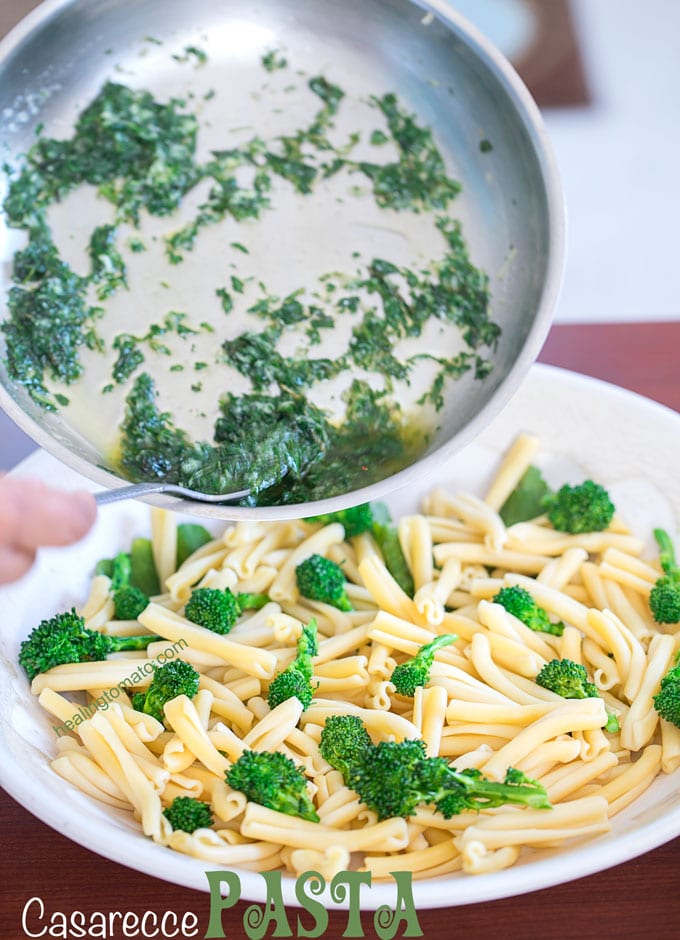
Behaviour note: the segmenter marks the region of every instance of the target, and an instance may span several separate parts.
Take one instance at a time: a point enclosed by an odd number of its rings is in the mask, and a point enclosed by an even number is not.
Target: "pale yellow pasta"
[[[539,448],[539,440],[536,436],[521,432],[515,439],[503,458],[485,495],[485,502],[496,511],[500,510],[510,494],[514,490],[529,467]]]
[[[413,721],[419,731],[419,736],[425,743],[427,756],[435,756],[439,754],[442,731],[447,715],[446,707],[447,701],[446,691],[440,686],[434,686],[429,688],[417,688],[414,698]]]
[[[502,779],[508,767],[514,766],[540,744],[558,735],[575,731],[602,727],[606,722],[606,713],[603,701],[597,697],[580,700],[565,700],[523,729],[509,742],[491,757],[483,766],[484,773],[494,779]]]
[[[337,873],[347,871],[350,866],[350,854],[346,847],[332,845],[321,849],[314,848],[300,849],[284,849],[281,854],[287,853],[286,862],[287,868],[298,877],[307,872],[313,871],[319,873],[326,882],[330,882]]]
[[[160,842],[166,842],[170,827],[162,813],[160,799],[153,786],[127,751],[104,715],[97,713],[80,727],[81,738],[94,760],[111,779],[117,784],[140,817],[142,828],[145,834]]]
[[[130,810],[132,805],[120,789],[86,753],[69,752],[60,755],[52,760],[50,766],[57,774],[83,792],[96,799],[117,809]]]
[[[304,560],[314,554],[325,555],[329,547],[344,540],[344,529],[338,522],[323,527],[312,533],[289,554],[269,589],[270,598],[278,602],[293,602],[297,600],[299,593],[295,577],[295,569]]]
[[[363,582],[377,605],[381,610],[402,618],[417,621],[419,616],[413,601],[403,590],[390,573],[382,560],[376,555],[372,555],[363,559],[359,564],[359,572]]]
[[[304,726],[309,722],[322,725],[330,715],[345,714],[357,715],[365,725],[370,733],[385,739],[402,740],[418,737],[417,728],[413,723],[398,715],[380,710],[375,711],[355,705],[331,700],[316,699],[303,713],[301,719]]]
[[[409,568],[412,574],[416,590],[423,585],[432,581],[433,575],[432,539],[430,530],[424,515],[417,514],[402,517],[399,522],[398,529],[400,545]]]
[[[253,750],[277,750],[278,745],[282,743],[297,725],[303,710],[302,704],[297,697],[293,696],[280,704],[258,721],[243,739],[244,746]]]
[[[180,602],[185,603],[191,595],[192,589],[208,572],[221,568],[226,552],[223,547],[219,547],[210,554],[204,554],[198,557],[191,556],[175,571],[165,577],[164,583],[172,598]],[[230,569],[226,569],[224,587],[233,588],[238,581],[233,571],[229,574]]]
[[[622,746],[637,752],[650,742],[660,718],[654,707],[653,695],[658,691],[661,679],[673,663],[674,657],[674,641],[671,635],[657,635],[650,642],[645,670],[635,697],[621,725],[620,740]]]
[[[177,851],[219,865],[252,868],[258,871],[265,871],[280,867],[279,851],[281,847],[269,841],[253,842],[238,841],[233,843],[234,834],[229,830],[198,829],[193,834],[178,830],[171,833],[168,844]]]
[[[468,651],[471,661],[477,673],[490,687],[518,704],[533,704],[540,697],[540,693],[526,690],[517,682],[514,676],[512,678],[503,670],[498,665],[493,658],[490,639],[490,634],[479,632],[474,635],[470,644]]]
[[[203,674],[199,680],[199,688],[209,690],[213,696],[211,707],[213,713],[231,722],[241,733],[245,733],[251,728],[253,720],[253,714],[233,692],[229,687]]]
[[[150,512],[151,518],[151,532],[152,552],[158,577],[161,585],[165,586],[166,579],[176,571],[177,544],[177,531],[175,518],[172,512],[158,507],[152,507]]]
[[[170,640],[184,639],[197,650],[219,657],[226,662],[236,666],[248,674],[260,678],[270,679],[275,674],[276,658],[271,652],[242,645],[233,641],[227,636],[219,635],[192,623],[179,615],[152,602],[140,614],[139,619],[149,630]]]
[[[547,791],[550,799],[553,803],[557,803],[572,795],[588,783],[604,774],[618,763],[616,755],[609,750],[601,753],[592,760],[588,761],[577,760],[566,766],[561,766],[540,777],[540,781]]]
[[[460,543],[450,542],[435,545],[433,551],[436,563],[442,565],[450,558],[456,558],[462,563],[467,564],[482,565],[486,567],[501,568],[524,574],[538,574],[550,559],[548,554],[534,554],[506,549],[498,550],[492,550],[480,543]]]
[[[112,659],[105,661],[76,663],[58,666],[38,675],[32,680],[31,689],[32,693],[38,695],[45,689],[49,688],[55,691],[68,691],[106,689],[116,688],[134,677],[135,681],[130,683],[133,687],[148,685],[153,673],[153,661],[146,659]]]
[[[89,594],[84,604],[76,608],[79,615],[83,617],[89,629],[97,629],[96,624],[102,622],[103,617],[109,620],[113,613],[114,606],[111,594],[111,579],[104,575],[95,575],[91,581]]]
[[[487,548],[493,551],[499,551],[505,546],[507,539],[507,531],[505,525],[497,512],[490,507],[488,503],[469,493],[461,493],[450,498],[448,503],[449,511],[460,518],[466,526],[478,534],[482,539]]]
[[[362,870],[370,871],[373,877],[379,879],[388,877],[393,870],[405,870],[413,872],[420,872],[435,868],[447,862],[460,859],[460,854],[452,838],[435,845],[413,851],[407,851],[398,856],[377,856],[365,855]]]
[[[563,554],[551,560],[537,576],[536,580],[558,590],[564,590],[579,571],[588,558],[588,553],[583,547],[570,547]]]
[[[452,558],[447,561],[439,573],[437,578],[421,584],[414,596],[413,600],[417,611],[424,619],[427,624],[438,625],[443,621],[445,611],[444,607],[453,592],[460,582],[462,567],[458,559]]]
[[[641,558],[642,543],[617,516],[606,531],[574,535],[554,531],[545,515],[506,527],[498,511],[533,459],[539,442],[521,434],[504,458],[483,499],[474,494],[436,490],[398,524],[400,544],[416,587],[409,598],[389,571],[373,535],[367,531],[347,541],[341,524],[239,522],[197,550],[176,569],[177,529],[172,513],[152,511],[152,548],[163,589],[135,621],[114,621],[110,578],[94,576],[82,611],[89,626],[112,635],[155,634],[147,650],[113,656],[103,662],[63,665],[35,677],[31,687],[52,719],[57,741],[53,769],[89,797],[134,815],[144,832],[160,844],[207,863],[263,871],[283,868],[296,875],[314,869],[328,878],[355,866],[381,879],[404,869],[419,878],[501,871],[518,860],[520,853],[608,832],[611,818],[650,785],[658,773],[680,770],[680,730],[657,716],[653,699],[680,649],[680,630],[654,622],[647,600],[661,567]],[[379,819],[320,753],[324,722],[336,715],[357,715],[374,743],[420,739],[428,756],[446,758],[459,770],[476,769],[493,781],[502,781],[511,766],[544,785],[554,808],[537,810],[511,805],[461,813],[447,820],[432,806],[418,806],[408,819]],[[278,751],[292,760],[304,777],[319,823],[288,816],[256,804],[227,784],[227,772],[246,750]],[[243,613],[226,637],[189,622],[182,611],[195,587],[270,595],[264,608]],[[160,664],[182,658],[198,671],[198,691],[193,699],[180,695],[165,704],[164,723],[132,707],[133,693],[147,688]],[[295,696],[271,709],[267,700],[271,680],[294,660],[304,624],[317,621],[318,650],[311,660],[312,703],[305,709]],[[325,555],[343,568],[351,611],[299,596],[294,568],[313,553]],[[535,681],[545,664],[561,657],[583,665],[600,694],[586,699],[565,699]],[[436,652],[425,683],[410,697],[396,694],[391,678],[395,667],[444,632],[457,638]],[[562,630],[561,636],[532,630],[494,601],[501,587],[522,587]],[[182,795],[209,802],[214,824],[192,834],[173,831],[162,810]],[[612,715],[620,722],[620,731],[604,731]]]
[[[658,745],[650,745],[644,749],[637,761],[626,766],[623,772],[607,783],[603,785],[600,792],[609,803],[609,816],[615,815],[628,805],[642,792],[647,788],[660,769],[662,757],[662,748]]]
[[[500,604],[481,600],[478,606],[478,615],[480,622],[492,632],[521,643],[525,647],[535,653],[544,661],[548,661],[555,656],[554,642],[549,634],[532,630],[511,614]]]
[[[652,625],[651,618],[642,616],[628,598],[621,584],[616,581],[605,578],[603,583],[605,594],[607,598],[607,608],[623,622],[634,637],[642,643],[646,643],[652,636],[656,629]]]
[[[224,773],[229,768],[229,763],[219,752],[210,739],[207,732],[193,703],[186,695],[180,695],[166,703],[164,711],[167,720],[177,736],[191,753],[207,768],[216,774]]]
[[[659,721],[662,752],[661,769],[665,774],[672,773],[680,767],[680,728],[677,726],[663,719]]]
[[[326,556],[340,566],[348,581],[348,590],[354,585],[359,585],[361,582],[358,567],[357,555],[355,547],[346,541],[330,545],[327,550]]]
[[[489,874],[504,870],[514,864],[520,856],[520,850],[518,846],[506,846],[492,851],[481,841],[472,840],[466,843],[460,855],[463,871],[468,874]]]
[[[249,802],[245,810],[241,830],[244,835],[253,839],[266,839],[296,848],[305,848],[312,844],[330,844],[339,845],[351,852],[379,848],[387,852],[397,851],[405,847],[408,841],[407,821],[399,818],[391,818],[375,824],[352,830],[338,830],[316,823],[283,814]]]
[[[551,556],[563,555],[569,548],[578,547],[589,553],[604,552],[607,548],[616,547],[621,551],[639,553],[642,548],[642,542],[634,537],[605,530],[600,532],[591,532],[572,534],[555,531],[554,529],[531,522],[522,522],[509,527],[507,531],[507,550],[524,551]]]
[[[564,802],[556,805],[550,813],[529,809],[518,811],[510,809],[504,814],[481,816],[477,823],[466,828],[456,839],[457,846],[462,852],[467,844],[479,841],[488,851],[515,845],[525,845],[558,844],[566,839],[597,835],[607,832],[611,829],[607,814],[607,801],[601,795]]]

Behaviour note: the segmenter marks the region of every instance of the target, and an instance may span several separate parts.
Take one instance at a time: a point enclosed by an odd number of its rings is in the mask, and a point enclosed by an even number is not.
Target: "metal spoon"
[[[246,489],[226,494],[207,494],[178,485],[160,482],[158,483],[141,483],[108,490],[101,491],[95,494],[95,500],[98,505],[102,505],[126,499],[137,498],[148,495],[163,493],[185,498],[204,503],[220,503],[229,505],[241,499],[249,494],[250,490]]]

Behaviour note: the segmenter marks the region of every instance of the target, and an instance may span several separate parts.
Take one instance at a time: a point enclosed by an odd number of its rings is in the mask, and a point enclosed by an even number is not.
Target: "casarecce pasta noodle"
[[[118,654],[105,662],[59,666],[36,676],[31,687],[45,710],[71,732],[58,735],[53,770],[92,798],[132,814],[145,834],[168,848],[210,863],[263,871],[281,867],[296,876],[312,867],[328,877],[348,866],[368,870],[376,879],[405,868],[419,878],[498,871],[543,846],[560,846],[608,832],[611,818],[662,774],[680,768],[680,730],[657,716],[652,703],[661,678],[679,653],[680,633],[654,622],[645,604],[660,570],[657,560],[641,557],[642,544],[617,515],[607,531],[574,535],[555,532],[545,516],[506,526],[498,511],[538,451],[538,440],[523,433],[505,455],[484,497],[436,488],[416,512],[400,520],[398,532],[416,591],[410,598],[390,572],[376,540],[368,532],[346,539],[340,522],[236,523],[175,567],[176,521],[170,512],[154,509],[150,518],[153,552],[162,590],[134,622],[114,622],[108,577],[97,574],[80,609],[89,628],[118,636],[147,631],[161,638],[139,653]],[[491,780],[502,780],[509,766],[525,772],[545,787],[553,809],[533,810],[512,805],[446,817],[424,804],[408,819],[380,820],[322,757],[318,744],[325,721],[332,715],[357,715],[374,741],[423,739],[428,756],[445,756],[458,770],[475,768]],[[320,822],[289,816],[250,802],[226,783],[225,772],[245,750],[281,750],[304,772]],[[266,592],[271,600],[259,610],[245,611],[227,637],[188,621],[183,606],[197,587]],[[132,694],[149,686],[155,661],[162,655],[183,657],[201,674],[195,697],[179,696],[165,705],[165,724],[132,708]],[[306,710],[296,697],[270,708],[266,696],[273,677],[293,660],[302,627],[314,617],[318,626],[318,653],[313,660],[314,699]],[[295,566],[316,552],[343,566],[353,610],[345,612],[299,595]],[[585,667],[600,696],[567,700],[535,682],[538,671],[551,659],[568,658]],[[428,681],[411,699],[397,694],[390,680],[393,668],[443,632],[456,634],[454,642],[437,650]],[[502,587],[525,588],[553,621],[564,624],[563,634],[532,631],[493,599]],[[181,794],[210,803],[214,826],[189,833],[173,831],[162,810]],[[605,731],[608,714],[618,717],[619,731]],[[105,690],[120,686],[116,701],[105,703]]]

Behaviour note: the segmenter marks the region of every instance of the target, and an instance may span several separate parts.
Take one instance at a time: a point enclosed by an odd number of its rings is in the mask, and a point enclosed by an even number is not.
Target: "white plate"
[[[436,483],[455,491],[467,487],[482,493],[500,454],[519,431],[538,433],[545,447],[544,470],[553,483],[587,474],[608,486],[622,515],[638,534],[648,535],[652,525],[662,526],[677,534],[680,506],[680,416],[671,410],[602,382],[546,366],[535,366],[521,389],[483,436],[437,471],[436,477],[423,477],[418,493],[412,488],[395,493],[391,502],[394,512],[414,511],[419,497]],[[47,762],[54,751],[55,736],[16,664],[20,642],[39,620],[84,598],[93,561],[129,544],[131,536],[147,531],[148,507],[131,503],[103,508],[96,528],[80,545],[64,550],[43,550],[33,571],[17,584],[0,590],[3,620],[0,638],[0,782],[14,798],[47,824],[92,851],[145,873],[199,890],[209,889],[204,869],[218,867],[179,855],[144,838],[126,814],[118,813],[84,796],[52,772]],[[587,875],[640,855],[680,834],[680,772],[658,778],[640,798],[614,818],[611,833],[595,840],[560,849],[528,853],[514,867],[497,873],[477,876],[452,875],[413,884],[416,909],[473,903],[524,893]],[[16,475],[34,475],[66,488],[91,485],[45,453],[37,453],[17,468]],[[388,882],[362,889],[362,909],[395,903],[394,886]],[[240,872],[242,898],[264,901],[265,885],[258,873]],[[296,905],[293,879],[284,878],[283,896],[286,904]],[[339,906],[328,897],[327,907]]]

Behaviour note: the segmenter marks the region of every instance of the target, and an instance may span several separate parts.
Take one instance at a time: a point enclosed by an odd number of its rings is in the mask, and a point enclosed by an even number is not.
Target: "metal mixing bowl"
[[[497,415],[524,378],[547,333],[557,296],[563,260],[564,220],[558,176],[538,110],[517,75],[500,54],[446,3],[401,0],[259,0],[249,4],[218,0],[47,0],[0,44],[0,138],[6,160],[28,150],[39,122],[51,136],[67,136],[77,115],[108,78],[130,81],[162,97],[214,85],[224,89],[248,83],[266,48],[281,47],[291,62],[311,74],[328,69],[333,79],[354,88],[392,90],[431,127],[454,176],[463,182],[463,192],[451,206],[451,214],[461,219],[473,260],[489,274],[493,319],[503,328],[491,375],[481,382],[468,375],[450,385],[438,430],[424,455],[416,463],[380,482],[328,500],[277,508],[221,508],[154,496],[150,501],[208,516],[273,519],[323,512],[378,498],[429,473],[481,431]],[[95,435],[83,435],[64,414],[43,413],[0,367],[0,405],[40,446],[103,487],[121,486],[121,480],[101,466],[107,462]],[[170,52],[191,44],[204,46],[209,54],[205,66],[169,72]],[[325,219],[294,223],[294,237],[313,253],[318,243],[333,237],[322,229]],[[12,231],[2,227],[1,274],[7,284],[13,250]],[[228,94],[217,95],[209,123],[233,121]],[[183,288],[185,298],[199,289],[203,269],[186,267]],[[63,221],[76,235],[80,219],[73,213]],[[493,142],[490,153],[479,150],[482,138]],[[275,245],[291,238],[274,231]],[[91,402],[95,418],[100,405]],[[351,237],[364,237],[356,228]]]

